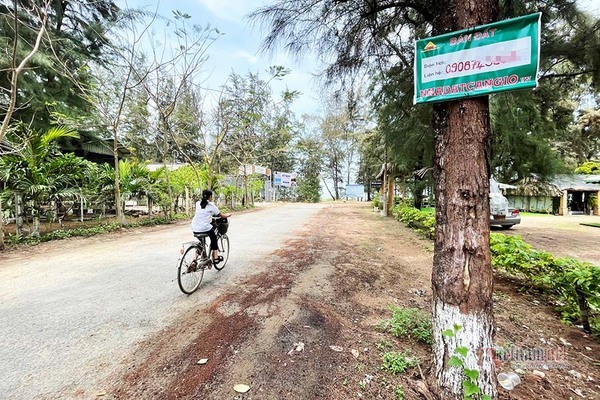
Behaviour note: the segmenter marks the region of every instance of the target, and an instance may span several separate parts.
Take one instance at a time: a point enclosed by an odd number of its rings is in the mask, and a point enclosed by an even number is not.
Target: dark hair
[[[204,190],[202,193],[202,199],[200,205],[202,209],[204,209],[208,203],[208,199],[212,196],[213,192],[209,190]]]

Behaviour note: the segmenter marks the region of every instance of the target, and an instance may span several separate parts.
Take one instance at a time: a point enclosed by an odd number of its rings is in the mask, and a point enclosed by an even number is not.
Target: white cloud
[[[253,54],[248,51],[244,50],[240,50],[232,53],[232,58],[235,59],[243,59],[252,64],[255,64],[259,60],[256,54]]]
[[[172,10],[177,10],[191,15],[190,24],[204,25],[208,24],[219,29],[224,34],[208,49],[209,59],[203,67],[204,74],[200,79],[202,86],[207,89],[208,104],[212,103],[211,96],[218,94],[221,86],[225,84],[231,71],[244,76],[247,72],[259,73],[262,78],[266,78],[269,66],[280,65],[292,71],[280,81],[272,81],[273,94],[279,95],[284,89],[297,90],[303,94],[294,102],[293,108],[299,114],[304,113],[319,112],[321,90],[310,72],[316,70],[315,58],[308,55],[302,58],[301,64],[284,52],[278,52],[272,55],[258,52],[263,38],[258,29],[252,29],[244,16],[262,6],[269,4],[272,0],[117,0],[118,5],[125,6],[126,2],[132,7],[142,7],[153,10],[158,7],[160,15],[172,17]],[[154,28],[157,32],[170,31],[160,21]]]
[[[197,0],[197,2],[201,4],[219,18],[225,21],[237,22],[241,22],[245,15],[266,3],[264,0]]]

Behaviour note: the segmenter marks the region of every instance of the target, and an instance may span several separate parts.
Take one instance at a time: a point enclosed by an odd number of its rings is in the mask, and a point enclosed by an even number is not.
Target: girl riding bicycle
[[[202,193],[202,197],[201,201],[196,202],[196,209],[195,214],[192,220],[191,227],[194,235],[201,234],[205,234],[209,236],[210,240],[210,248],[212,251],[212,259],[215,264],[223,260],[223,258],[218,255],[218,246],[216,233],[214,229],[213,218],[227,218],[231,216],[231,214],[222,214],[212,201],[213,192],[209,190],[204,190]]]

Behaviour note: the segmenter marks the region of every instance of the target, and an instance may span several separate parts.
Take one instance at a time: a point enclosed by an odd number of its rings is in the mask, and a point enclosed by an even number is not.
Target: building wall
[[[509,206],[520,210],[538,212],[552,213],[552,197],[537,197],[519,196],[509,195],[511,196],[506,196],[509,202]]]

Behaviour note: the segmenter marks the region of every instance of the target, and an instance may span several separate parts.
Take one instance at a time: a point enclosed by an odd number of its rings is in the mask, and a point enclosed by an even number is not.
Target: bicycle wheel
[[[187,248],[180,260],[178,270],[178,284],[181,291],[186,294],[191,294],[198,289],[203,277],[205,267],[202,265],[206,258],[206,250],[204,245],[200,242]]]
[[[225,234],[218,238],[219,255],[223,256],[223,261],[219,263],[214,265],[216,270],[220,271],[224,268],[228,261],[230,245],[229,247],[229,240],[228,236]]]

